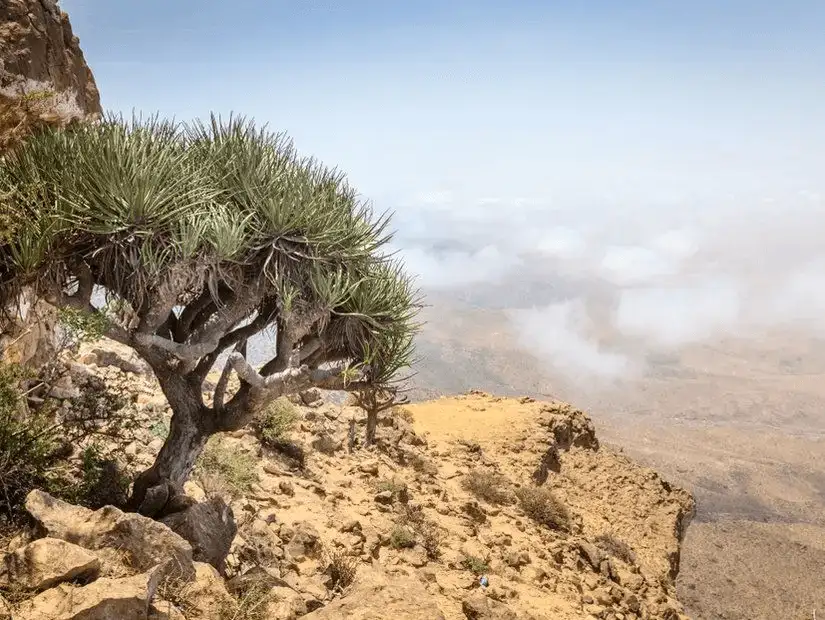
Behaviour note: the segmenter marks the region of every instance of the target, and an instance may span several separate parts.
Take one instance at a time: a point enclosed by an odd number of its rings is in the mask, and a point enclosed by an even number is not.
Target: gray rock
[[[583,558],[588,561],[594,570],[600,571],[601,563],[604,558],[602,552],[593,544],[586,542],[580,542],[579,547],[580,553]]]
[[[320,535],[313,525],[307,522],[299,522],[294,525],[294,530],[285,548],[286,551],[293,560],[300,561],[308,557],[313,557],[319,554],[320,548]]]
[[[232,509],[220,498],[216,497],[193,505],[183,511],[175,513],[163,518],[161,522],[191,544],[194,560],[210,564],[223,574],[225,570],[225,561],[237,531],[237,527]]]
[[[374,499],[377,503],[382,504],[388,505],[393,503],[394,493],[390,490],[386,490],[380,492],[375,495]]]

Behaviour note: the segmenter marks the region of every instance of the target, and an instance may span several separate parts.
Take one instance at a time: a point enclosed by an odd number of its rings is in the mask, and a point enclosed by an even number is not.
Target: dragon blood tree
[[[37,294],[58,307],[70,307],[107,318],[105,336],[130,347],[150,365],[173,411],[170,432],[152,467],[136,479],[131,504],[139,509],[149,490],[162,485],[179,488],[189,475],[209,436],[243,427],[269,400],[311,387],[350,390],[392,390],[401,370],[411,365],[419,297],[401,264],[387,250],[389,216],[376,216],[338,172],[298,156],[288,140],[237,118],[184,125],[153,118],[128,121],[110,116],[101,122],[40,131],[0,162],[0,211],[14,214],[15,232],[0,241],[0,308],[13,300],[23,286],[33,287]],[[268,360],[257,369],[245,358],[248,339],[267,330],[274,335]],[[209,405],[204,399],[205,379],[215,366],[221,371]],[[92,303],[93,290],[105,293],[106,306],[98,307]],[[226,388],[233,372],[241,387],[231,391]]]

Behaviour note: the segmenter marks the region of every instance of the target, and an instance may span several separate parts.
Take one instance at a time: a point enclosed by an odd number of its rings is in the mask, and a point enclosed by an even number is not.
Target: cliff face
[[[75,91],[79,108],[86,113],[101,113],[100,97],[93,75],[86,62],[77,37],[73,33],[68,15],[59,9],[55,0],[4,0],[0,4],[0,87],[9,88],[26,79],[52,85],[56,91]]]
[[[101,113],[100,97],[93,75],[86,62],[66,13],[61,11],[54,0],[0,0],[0,155],[19,144],[32,129],[44,125],[62,125]],[[17,307],[5,309],[9,315],[0,317],[0,359],[39,365],[53,354],[53,338],[56,320],[54,309],[41,302],[36,302],[27,291],[18,300]],[[7,213],[0,213],[0,241],[6,235],[14,235],[14,218]],[[36,99],[24,104],[19,94],[52,89],[57,96],[47,99]]]

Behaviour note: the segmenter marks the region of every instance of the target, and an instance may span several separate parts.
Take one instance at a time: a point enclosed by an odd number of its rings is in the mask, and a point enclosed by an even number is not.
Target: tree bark
[[[374,444],[378,417],[378,409],[372,409],[367,411],[367,416],[365,440],[365,445],[370,446]]]
[[[181,488],[188,478],[209,437],[217,431],[212,421],[212,411],[203,404],[200,391],[187,381],[185,377],[174,376],[160,379],[161,386],[173,410],[169,433],[153,465],[136,478],[130,500],[130,508],[137,510],[142,506],[148,490],[162,484],[169,484],[173,488]]]

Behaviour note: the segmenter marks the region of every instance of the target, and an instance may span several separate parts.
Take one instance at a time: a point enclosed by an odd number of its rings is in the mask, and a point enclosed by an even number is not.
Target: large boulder
[[[161,522],[191,544],[193,551],[193,558],[200,562],[205,562],[212,565],[223,575],[226,557],[229,553],[232,542],[238,532],[232,509],[220,498],[216,497],[203,502],[195,504],[182,511],[164,517]]]
[[[389,618],[396,620],[417,620],[423,618],[430,620],[446,620],[434,597],[427,592],[416,573],[391,575],[371,569],[359,573],[355,583],[346,595],[315,611],[302,617],[305,620],[383,620]]]
[[[32,490],[27,497],[25,507],[37,523],[38,529],[43,535],[67,541],[91,550],[104,549],[116,549],[128,555],[130,565],[134,570],[145,571],[158,565],[162,565],[186,578],[194,574],[192,548],[189,543],[165,525],[135,513],[126,513],[112,506],[107,506],[95,511],[63,502],[40,490]]]
[[[147,618],[150,605],[163,573],[158,567],[149,571],[135,576],[118,579],[101,578],[83,587],[74,587],[64,584],[48,590],[21,604],[16,620],[77,620],[106,620]]]
[[[100,570],[101,563],[98,557],[81,547],[62,540],[51,538],[42,538],[34,541],[6,555],[0,567],[0,583],[13,584],[28,590],[41,591],[61,583],[83,578],[89,580],[96,578]]]

